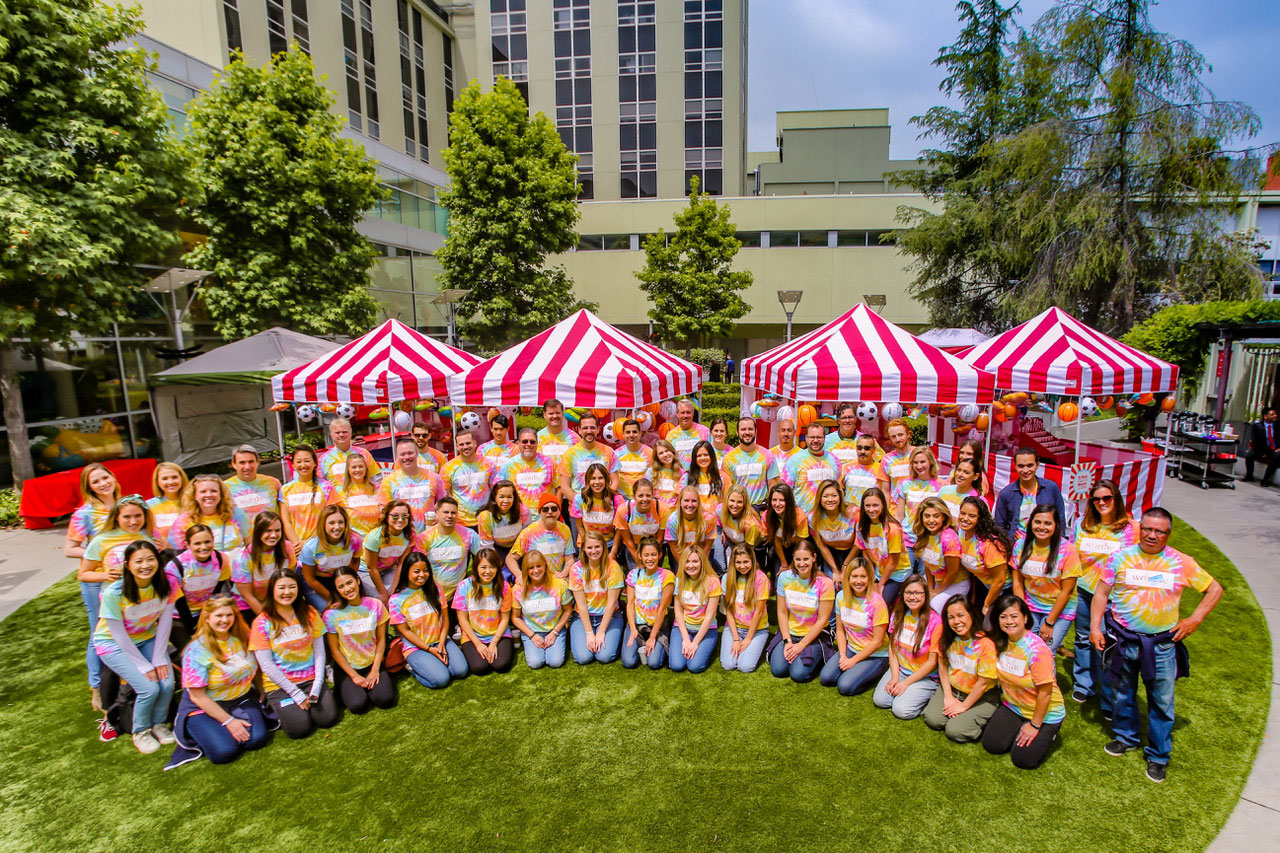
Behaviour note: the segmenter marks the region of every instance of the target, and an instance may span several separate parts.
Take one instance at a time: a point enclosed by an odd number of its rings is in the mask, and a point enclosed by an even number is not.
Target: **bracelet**
[[[1031,721],[1028,721],[1028,724],[1038,731],[1041,730],[1041,725],[1038,725]]]
[[[220,724],[225,727],[233,721],[237,719],[237,718],[230,714],[227,719]]]

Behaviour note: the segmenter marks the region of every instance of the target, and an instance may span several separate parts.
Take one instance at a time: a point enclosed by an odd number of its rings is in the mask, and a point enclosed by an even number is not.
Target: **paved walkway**
[[[57,581],[75,570],[77,563],[65,557],[62,550],[66,535],[65,525],[51,529],[35,531],[22,529],[0,530],[0,619],[5,618],[27,601],[37,596]]]

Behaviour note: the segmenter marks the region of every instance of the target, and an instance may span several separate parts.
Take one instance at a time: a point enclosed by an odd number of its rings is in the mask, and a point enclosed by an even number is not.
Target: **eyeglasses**
[[[1110,503],[1114,501],[1114,495],[1096,495],[1091,499],[1096,503]]]
[[[536,445],[538,440],[534,439],[522,439],[518,442],[522,445]]]
[[[1160,529],[1143,526],[1140,528],[1140,532],[1145,535],[1167,536],[1171,533],[1169,529]]]

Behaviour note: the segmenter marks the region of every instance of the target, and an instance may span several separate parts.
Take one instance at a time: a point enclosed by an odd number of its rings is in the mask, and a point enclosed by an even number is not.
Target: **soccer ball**
[[[973,423],[977,418],[980,413],[979,406],[972,404],[965,404],[958,409],[958,419],[965,423]]]
[[[903,406],[899,403],[891,402],[884,404],[881,410],[882,416],[888,421],[903,417]]]
[[[349,419],[354,417],[356,413],[356,409],[354,405],[348,402],[344,402],[337,405],[335,412],[338,418]]]
[[[477,430],[481,425],[482,421],[481,416],[475,412],[465,412],[460,416],[458,424],[460,429],[467,431]]]
[[[317,415],[315,408],[309,405],[302,405],[297,408],[296,413],[296,417],[298,421],[305,423],[309,422],[315,419]]]
[[[774,413],[775,417],[774,419],[778,421],[784,421],[788,420],[794,422],[797,414],[795,408],[789,405],[784,405],[777,407]]]
[[[878,417],[879,411],[878,406],[873,402],[860,402],[856,408],[856,415],[862,421],[873,421]]]
[[[605,423],[603,429],[603,436],[606,441],[612,443],[618,441],[614,428],[613,422],[612,421]]]
[[[1079,407],[1079,415],[1082,417],[1088,417],[1097,414],[1099,408],[1097,403],[1093,397],[1085,397],[1080,400]]]

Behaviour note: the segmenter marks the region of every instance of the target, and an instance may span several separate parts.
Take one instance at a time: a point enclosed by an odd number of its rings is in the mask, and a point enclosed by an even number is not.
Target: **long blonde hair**
[[[348,456],[346,471],[340,493],[346,496],[353,494],[372,494],[376,489],[370,478],[375,475],[364,456],[358,453],[353,453]],[[357,481],[351,476],[351,461],[357,458],[364,464],[365,474],[361,480]],[[367,486],[370,490],[361,492],[353,492],[352,486]]]
[[[696,591],[699,596],[705,599],[708,581],[714,574],[714,570],[706,553],[700,547],[693,546],[682,549],[679,554],[676,585],[679,592]],[[690,581],[685,570],[685,564],[688,558],[695,553],[698,557],[700,569],[697,577]]]
[[[696,533],[694,544],[700,547],[706,538],[706,520],[702,509],[701,500],[696,487],[686,485],[679,493],[676,506],[673,511],[677,515],[676,534],[675,542],[677,549],[684,549],[686,542],[686,534],[689,530],[681,505],[686,494],[691,494],[700,501],[691,527]]]
[[[115,484],[111,500],[111,505],[117,502],[122,495],[118,478],[104,465],[100,463],[91,463],[82,469],[79,481],[79,488],[82,501],[87,503],[108,506],[101,501],[89,486],[89,481],[92,474],[100,470],[109,474]]]
[[[851,605],[853,601],[853,593],[850,581],[852,573],[855,569],[861,569],[866,573],[869,582],[866,597],[870,597],[872,589],[871,585],[875,579],[875,573],[867,559],[860,554],[852,557],[845,562],[841,575],[842,589],[842,601],[845,606]]]
[[[198,520],[203,516],[195,501],[195,493],[197,485],[201,483],[214,483],[218,486],[220,495],[217,511],[217,517],[225,524],[231,521],[233,514],[233,504],[227,484],[218,476],[214,474],[200,474],[190,480],[183,490],[180,499],[180,511],[190,515],[193,520]]]
[[[595,569],[586,553],[585,546],[586,540],[595,540],[601,544],[601,556],[599,562],[600,579],[607,582],[609,562],[610,563],[608,543],[602,534],[594,530],[587,530],[584,536],[584,546],[580,560],[583,570],[583,582],[585,587],[591,581]]]
[[[953,526],[953,521],[950,514],[950,510],[945,501],[938,497],[932,496],[927,498],[918,505],[916,517],[913,521],[913,530],[917,538],[917,542],[913,547],[913,552],[920,553],[924,551],[931,535],[925,526],[923,518],[926,509],[932,509],[940,513],[944,520],[943,526],[936,535],[940,537],[943,530]]]
[[[759,528],[763,528],[762,523],[751,502],[748,491],[743,485],[734,483],[725,493],[719,514],[722,525],[736,526],[739,532],[744,532],[751,523]],[[736,519],[729,515],[728,504],[728,497],[735,494],[739,495],[743,502],[743,509],[741,515]]]
[[[723,587],[726,612],[736,602],[739,582],[743,583],[743,607],[754,609],[756,602],[757,575],[760,571],[753,548],[744,543],[737,543],[732,546],[726,559],[727,564]],[[751,570],[744,580],[736,568],[736,559],[739,553],[746,555],[751,563]]]
[[[162,471],[167,470],[171,470],[177,472],[180,477],[180,485],[178,491],[179,499],[189,483],[190,479],[183,468],[175,463],[169,462],[161,462],[156,465],[152,475],[151,482],[153,495],[157,498],[164,499],[165,495],[159,484],[159,476]]]
[[[521,587],[526,590],[532,588],[549,589],[551,585],[552,573],[548,561],[543,553],[533,548],[523,556],[521,563]],[[539,584],[533,584],[529,579],[529,568],[540,562],[544,567],[543,581]]]
[[[678,453],[672,444],[664,439],[660,439],[654,443],[654,453],[652,467],[655,473],[662,472],[673,472],[678,475],[683,473],[683,467]],[[671,452],[672,462],[670,467],[663,466],[659,460],[658,449],[665,449]]]
[[[219,662],[225,663],[228,657],[226,650],[218,640],[209,622],[212,613],[223,607],[231,607],[236,614],[229,633],[241,641],[247,651],[248,645],[248,630],[233,597],[226,594],[216,594],[206,601],[200,613],[197,626],[191,642],[203,644]]]
[[[933,479],[937,478],[939,467],[937,460],[930,448],[923,446],[919,446],[912,449],[908,457],[909,472],[909,476],[912,480],[916,478],[914,463],[916,457],[922,454],[926,456],[929,461],[929,478]]]

